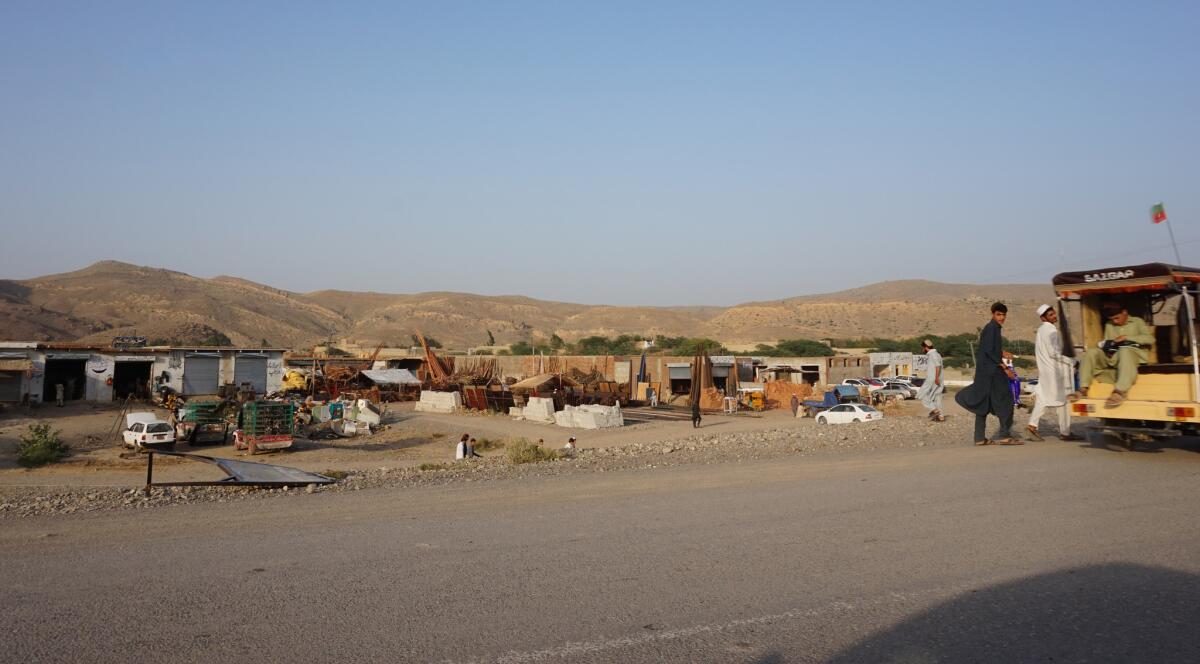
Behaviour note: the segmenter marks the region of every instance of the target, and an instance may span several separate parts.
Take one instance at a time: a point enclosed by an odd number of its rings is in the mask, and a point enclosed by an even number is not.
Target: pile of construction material
[[[769,381],[764,384],[765,396],[768,408],[789,408],[793,394],[801,401],[812,399],[814,394],[824,394],[824,389],[818,390],[806,383],[796,383],[785,381]]]
[[[573,428],[594,429],[624,426],[623,416],[619,405],[613,406],[588,405],[578,406],[568,406],[561,411],[554,413],[554,421],[559,426]]]
[[[415,405],[416,412],[447,413],[453,413],[462,409],[463,405],[461,394],[457,392],[441,392],[429,390],[422,390],[419,401]]]

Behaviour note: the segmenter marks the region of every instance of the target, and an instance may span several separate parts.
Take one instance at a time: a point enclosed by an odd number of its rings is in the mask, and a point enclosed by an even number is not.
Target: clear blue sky
[[[107,257],[207,276],[231,274],[293,290],[332,288],[402,292],[452,290],[614,304],[723,304],[820,292],[900,277],[969,282],[1044,282],[1056,271],[1171,258],[1166,230],[1148,221],[1148,206],[1165,200],[1186,262],[1200,263],[1200,40],[1197,2],[819,2],[476,2],[472,3],[66,2],[9,0],[0,9],[0,277],[19,278],[70,270]]]

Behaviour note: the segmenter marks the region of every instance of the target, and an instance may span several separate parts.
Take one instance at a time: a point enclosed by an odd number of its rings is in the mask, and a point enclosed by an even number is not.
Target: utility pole
[[[974,358],[973,341],[968,341],[970,352],[970,364],[971,368],[974,368],[975,359]]]

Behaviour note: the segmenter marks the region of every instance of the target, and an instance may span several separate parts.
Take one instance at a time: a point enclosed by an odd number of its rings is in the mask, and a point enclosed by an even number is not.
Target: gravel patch
[[[744,433],[721,434],[719,425],[711,425],[686,438],[577,450],[572,457],[539,463],[511,464],[500,450],[483,459],[447,463],[425,470],[413,467],[352,471],[333,485],[270,489],[227,487],[166,487],[152,489],[147,497],[142,488],[108,489],[63,487],[56,489],[11,487],[0,490],[0,520],[49,515],[62,515],[115,510],[138,510],[193,503],[217,503],[373,489],[383,487],[414,487],[511,480],[522,478],[580,473],[646,470],[683,465],[725,463],[796,456],[834,454],[856,451],[958,445],[971,441],[971,424],[969,416],[954,416],[942,423],[931,423],[925,417],[900,416],[873,423],[819,426],[812,420],[798,420],[791,426]]]

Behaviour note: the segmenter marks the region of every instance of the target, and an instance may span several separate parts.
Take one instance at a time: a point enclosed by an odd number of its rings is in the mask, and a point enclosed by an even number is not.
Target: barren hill
[[[570,340],[590,335],[634,334],[712,337],[727,343],[773,342],[782,338],[890,337],[975,331],[987,318],[988,305],[998,299],[1006,301],[1012,311],[1008,328],[1013,337],[1031,338],[1034,326],[1033,307],[1053,296],[1048,285],[965,285],[920,281],[895,281],[834,293],[723,307],[632,307],[549,302],[518,296],[488,296],[443,292],[408,294],[336,291],[295,293],[232,277],[199,278],[169,270],[104,261],[81,270],[20,281],[0,281],[0,339],[108,342],[113,336],[131,334],[193,343],[220,331],[237,344],[303,347],[328,338],[347,338],[365,344],[406,344],[414,328],[456,347],[484,344],[490,329],[498,343],[546,339],[553,333]]]

